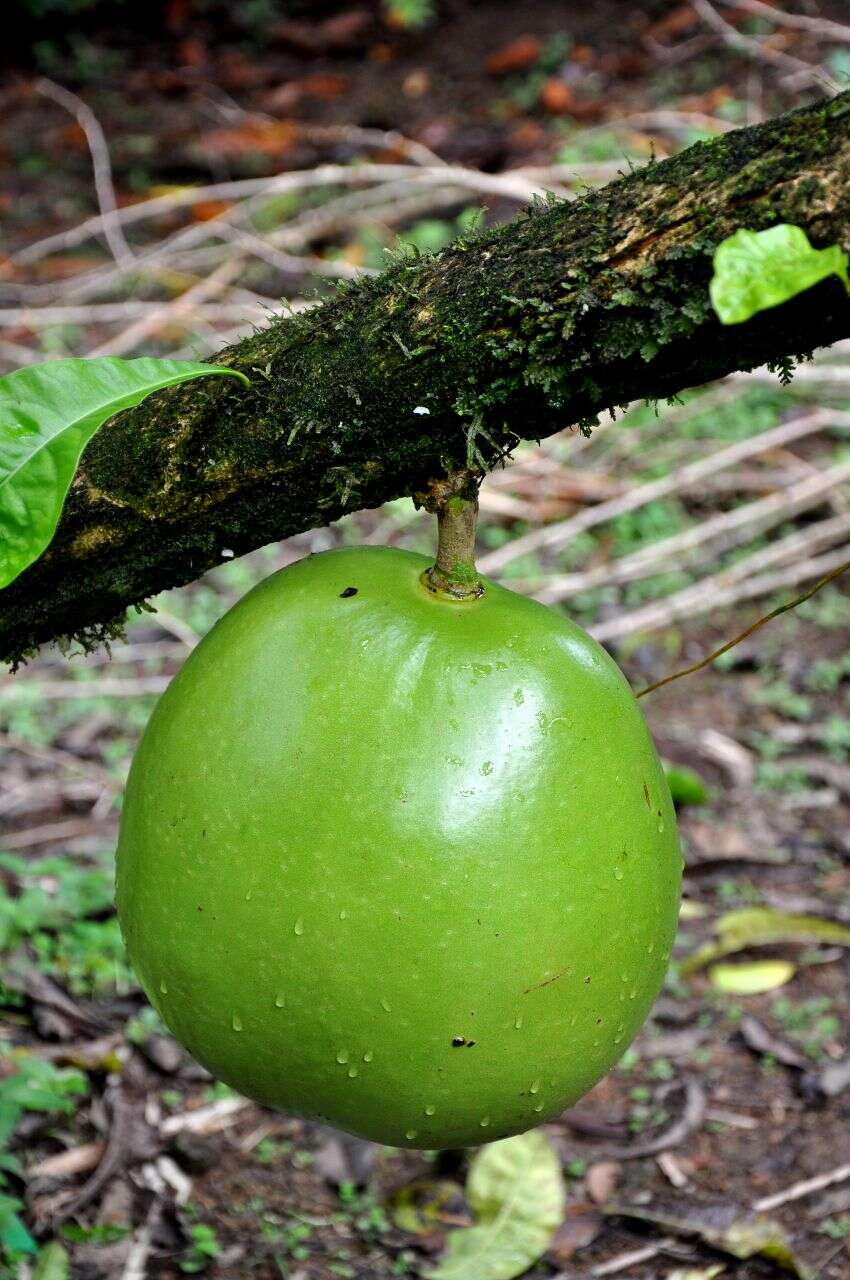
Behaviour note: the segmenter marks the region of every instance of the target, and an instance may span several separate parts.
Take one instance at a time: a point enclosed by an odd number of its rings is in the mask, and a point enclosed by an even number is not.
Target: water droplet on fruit
[[[530,1094],[538,1094],[541,1084],[540,1079],[535,1079],[532,1083],[530,1087]]]
[[[619,881],[623,880],[624,874],[623,869],[619,866],[614,866],[614,878]]]
[[[424,1109],[424,1114],[427,1116],[432,1116],[435,1114],[436,1108],[433,1104],[428,1104]]]
[[[658,824],[657,828],[659,833],[663,833],[665,829],[665,825],[663,819],[664,818],[659,818]]]
[[[637,991],[634,986],[629,993],[629,997],[631,1000],[635,1000],[637,995]]]
[[[243,1023],[241,1017],[238,1012],[234,1012],[232,1016],[232,1020],[231,1024],[234,1031],[239,1032],[243,1030]]]
[[[336,1054],[336,1061],[342,1065],[346,1064],[349,1060],[349,1053],[344,1049],[339,1049]]]
[[[493,762],[488,760],[483,763],[481,767],[481,772],[484,776],[488,776],[493,773],[494,767]]]
[[[414,1140],[417,1136],[417,1130],[413,1129],[408,1129],[405,1134],[406,1139],[410,1141]]]
[[[480,1127],[484,1128],[489,1127],[491,1122],[489,1116],[485,1116],[479,1121]]]
[[[349,1067],[347,1074],[349,1078],[356,1078],[358,1075],[358,1068],[355,1064]]]
[[[540,1113],[543,1108],[543,1103],[541,1102],[536,1104],[533,1109],[535,1113]]]
[[[514,1026],[517,1030],[521,1029],[523,1024],[523,1019],[521,1014],[517,1014],[515,1019]]]
[[[363,1059],[364,1063],[369,1063],[373,1060],[374,1054],[372,1050],[367,1050],[363,1055]]]
[[[617,1044],[621,1042],[623,1038],[623,1036],[622,1035],[618,1035],[614,1037],[614,1043]]]
[[[253,895],[253,890],[249,889],[245,895],[245,900],[250,901]]]
[[[283,1008],[285,1004],[285,993],[280,992],[276,995],[274,1003],[277,1008]]]
[[[339,913],[339,920],[345,920],[348,914],[346,910],[342,909]]]
[[[163,979],[160,983],[159,987],[160,991],[163,995],[168,994],[168,987],[166,981]]]
[[[298,936],[302,936],[304,932],[304,925],[303,921],[300,917],[295,923],[294,928],[294,933]]]
[[[654,941],[651,941],[647,946],[646,951],[647,949],[647,954],[653,954],[655,947]]]
[[[380,1003],[382,1007],[387,1013],[391,1012],[391,1007],[386,997],[381,997]]]

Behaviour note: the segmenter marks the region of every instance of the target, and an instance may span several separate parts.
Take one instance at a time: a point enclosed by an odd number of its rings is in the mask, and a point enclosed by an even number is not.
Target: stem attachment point
[[[421,579],[423,586],[433,594],[457,601],[471,601],[482,597],[485,588],[475,566],[475,539],[478,509],[478,494],[479,476],[474,470],[470,469],[451,473],[442,479],[431,481],[427,495],[416,495],[421,505],[438,516],[438,546],[435,564],[423,572]]]

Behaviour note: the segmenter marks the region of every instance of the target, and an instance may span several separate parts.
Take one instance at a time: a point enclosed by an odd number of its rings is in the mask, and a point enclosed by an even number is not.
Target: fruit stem
[[[431,481],[428,493],[420,497],[421,505],[437,515],[438,527],[438,544],[435,564],[422,574],[423,585],[431,592],[454,600],[467,601],[478,599],[484,593],[484,586],[475,566],[475,540],[478,510],[478,495],[479,477],[472,469],[449,473],[445,478]]]

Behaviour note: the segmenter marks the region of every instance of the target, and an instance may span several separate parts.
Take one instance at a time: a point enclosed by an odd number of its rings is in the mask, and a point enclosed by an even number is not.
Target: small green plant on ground
[[[18,888],[15,893],[0,880],[0,953],[11,954],[21,941],[29,943],[41,969],[62,979],[76,995],[90,996],[118,989],[125,991],[135,986],[113,909],[113,873],[111,861],[90,865],[63,858],[31,859],[0,853],[0,874],[5,870]]]
[[[817,997],[802,1001],[795,1001],[785,995],[776,999],[771,1006],[773,1016],[779,1021],[786,1033],[798,1043],[806,1054],[815,1059],[823,1058],[825,1044],[837,1036],[840,1028],[832,1000],[826,997]]]
[[[828,1218],[823,1221],[818,1228],[819,1232],[835,1240],[845,1240],[850,1238],[850,1217],[845,1216],[838,1218]]]
[[[190,1225],[188,1233],[190,1241],[190,1246],[186,1255],[179,1260],[179,1267],[184,1273],[191,1274],[202,1272],[212,1265],[221,1252],[221,1248],[214,1228],[208,1224],[200,1223]]]
[[[36,1252],[36,1245],[21,1219],[22,1201],[7,1190],[10,1179],[19,1177],[23,1171],[17,1158],[8,1148],[19,1121],[28,1113],[67,1115],[74,1113],[79,1097],[88,1091],[88,1078],[78,1070],[59,1068],[50,1062],[0,1044],[0,1056],[12,1070],[0,1077],[0,1262],[12,1266]]]

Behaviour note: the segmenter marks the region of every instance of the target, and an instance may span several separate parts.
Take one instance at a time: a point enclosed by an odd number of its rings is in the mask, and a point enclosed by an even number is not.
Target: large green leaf
[[[847,254],[836,244],[818,251],[812,247],[804,230],[791,224],[778,224],[760,232],[741,229],[719,245],[714,256],[714,273],[710,286],[711,301],[722,323],[733,324],[744,322],[760,311],[779,305],[830,276],[836,274],[850,291]]]
[[[565,1187],[558,1157],[543,1132],[534,1131],[493,1143],[482,1149],[473,1160],[467,1183],[467,1197],[477,1219],[475,1226],[460,1229],[450,1234],[443,1260],[431,1274],[433,1280],[510,1280],[526,1271],[546,1250],[563,1218],[565,1199]]]
[[[60,360],[22,368],[0,379],[0,588],[5,587],[42,553],[53,537],[70,484],[85,446],[99,427],[120,410],[131,408],[157,389],[210,374],[236,376],[248,381],[240,372],[220,366],[175,360],[98,358]]]

